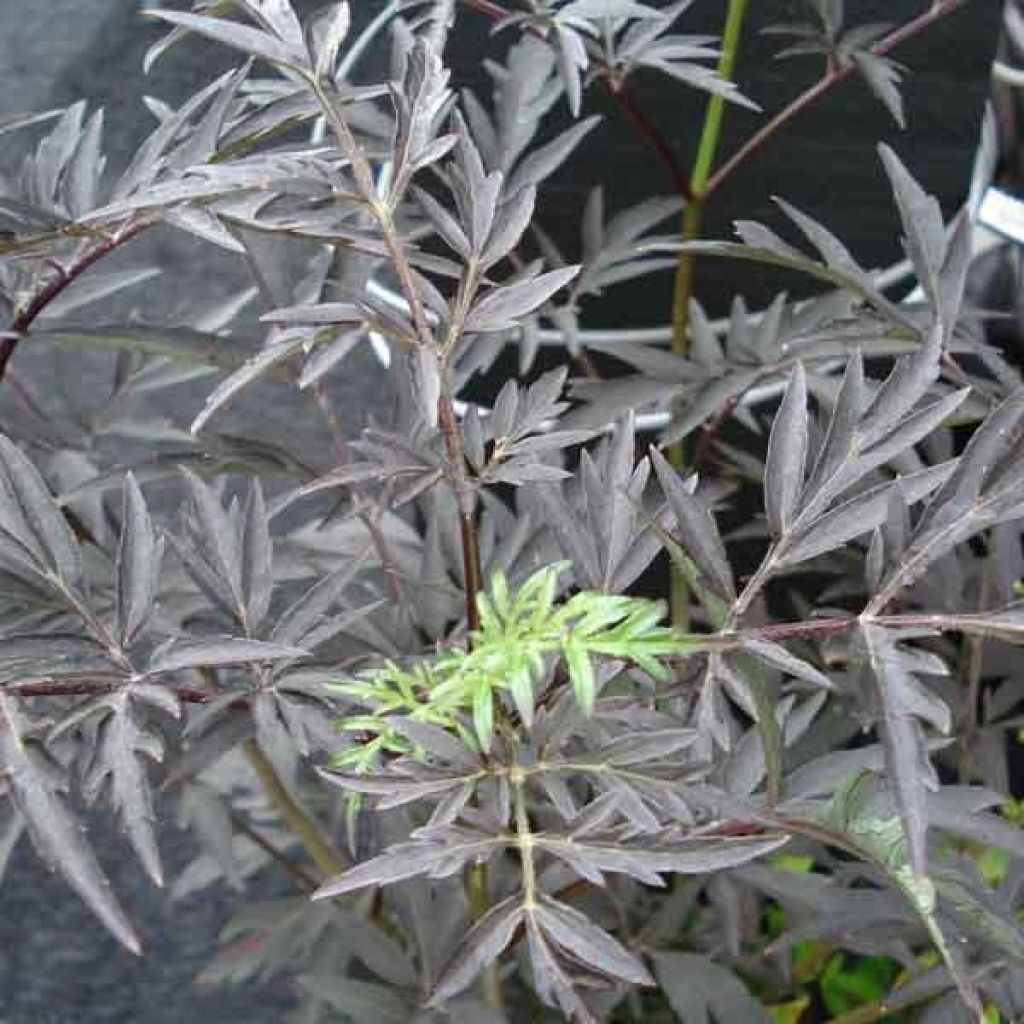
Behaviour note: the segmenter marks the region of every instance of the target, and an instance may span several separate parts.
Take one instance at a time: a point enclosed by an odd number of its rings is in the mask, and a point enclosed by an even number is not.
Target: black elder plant
[[[780,200],[798,242],[741,219],[735,240],[702,240],[701,215],[724,182],[821,96],[858,77],[902,123],[898,46],[964,6],[964,0],[934,0],[903,25],[848,24],[841,1],[815,0],[804,23],[779,26],[789,54],[820,60],[822,77],[727,157],[716,154],[726,104],[754,105],[732,82],[747,4],[728,0],[721,41],[685,33],[689,0],[661,7],[627,0],[391,0],[355,14],[336,2],[302,22],[287,0],[201,0],[151,13],[171,28],[147,60],[200,35],[229,47],[241,63],[176,108],[149,100],[157,125],[124,170],[105,173],[101,113],[84,105],[8,121],[0,131],[40,136],[0,196],[0,376],[20,407],[0,437],[0,741],[5,801],[0,864],[23,835],[129,951],[142,952],[126,894],[113,891],[78,820],[80,802],[106,807],[156,886],[165,883],[154,823],[167,812],[193,829],[199,851],[170,894],[226,883],[240,894],[257,874],[286,872],[295,898],[243,905],[203,978],[251,985],[282,976],[294,983],[294,1022],[667,1022],[737,1024],[822,1019],[807,991],[806,955],[883,958],[889,987],[834,1020],[1013,1021],[1024,1017],[1023,816],[1008,795],[1007,743],[1022,724],[1019,646],[1024,639],[1024,386],[962,301],[971,254],[971,210],[948,222],[898,156],[879,148],[915,289],[865,267],[825,226]],[[565,258],[534,213],[537,194],[599,123],[586,104],[600,87],[631,117],[673,189],[621,210],[598,188],[582,209],[579,257]],[[157,287],[148,268],[108,271],[101,263],[138,234],[184,231],[238,260],[252,283],[171,323],[105,322],[94,303],[128,287]],[[693,294],[694,262],[717,257],[773,265],[806,277],[811,295],[712,323]],[[306,452],[218,429],[226,407],[265,377],[287,382],[323,426],[321,447]],[[110,393],[71,392],[60,410],[39,398],[17,359],[24,345],[113,349]],[[640,73],[709,94],[693,170],[688,172],[632,90]],[[613,336],[592,319],[600,295],[675,272],[671,326]],[[348,438],[328,386],[365,347],[382,357],[396,402]],[[493,21],[494,49],[480,59],[490,90],[455,90],[444,60],[449,36],[462,18]],[[183,385],[206,388],[205,406],[190,425],[160,420],[150,400]],[[512,347],[521,369],[482,403],[481,385]],[[364,73],[366,53],[391,46],[391,72],[379,81]],[[658,559],[672,568],[665,602],[650,595]],[[751,493],[763,514],[737,524]]]

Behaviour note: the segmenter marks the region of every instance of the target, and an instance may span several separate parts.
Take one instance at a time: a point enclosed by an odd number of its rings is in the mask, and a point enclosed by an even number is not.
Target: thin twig
[[[483,585],[478,535],[472,507],[472,497],[466,472],[462,441],[451,396],[444,386],[438,401],[439,423],[444,439],[449,465],[453,472],[463,557],[465,600],[465,609],[468,629],[471,634],[480,628],[480,621],[476,598]]]
[[[701,434],[693,454],[692,463],[694,469],[699,468],[711,452],[714,443],[723,426],[727,422],[739,403],[741,396],[733,396],[726,403],[712,422],[702,426]]]
[[[117,231],[89,249],[72,264],[53,276],[48,283],[36,293],[13,319],[9,328],[0,338],[0,381],[2,381],[9,362],[17,346],[36,320],[52,302],[94,265],[127,241],[152,225],[154,221],[149,219],[126,223]]]
[[[268,840],[254,828],[236,811],[230,809],[229,814],[234,828],[261,849],[293,876],[303,889],[309,892],[315,891],[319,884],[316,878],[307,871],[304,866]]]
[[[255,739],[249,738],[242,743],[243,753],[262,785],[273,806],[289,829],[295,836],[324,877],[330,877],[340,874],[345,868],[344,862],[323,835],[317,822],[300,806],[279,776],[274,766]]]
[[[623,81],[609,72],[600,76],[607,93],[649,143],[668,172],[676,192],[687,200],[693,199],[689,173],[675,153],[667,138],[650,116],[637,102],[635,98],[627,89]],[[487,16],[494,21],[502,20],[513,12],[492,0],[463,0],[465,6]],[[545,38],[544,32],[536,26],[532,26],[527,30],[539,38]]]
[[[962,754],[960,766],[961,781],[966,784],[970,783],[971,754],[979,729],[979,716],[984,658],[984,634],[971,634],[966,636],[967,680],[966,735],[961,738],[960,746]],[[994,566],[993,534],[989,532],[987,541],[988,547],[982,566],[977,606],[979,614],[984,613],[988,604]]]
[[[3,687],[3,691],[19,696],[28,697],[44,697],[89,696],[110,692],[117,688],[117,684],[112,682],[86,681],[76,681],[74,682],[42,682],[23,684],[8,684]]]
[[[833,67],[817,82],[802,93],[751,136],[710,178],[704,191],[705,196],[712,195],[742,166],[793,119],[838,85],[853,75],[858,67],[852,62],[847,62],[837,68]],[[882,56],[909,40],[968,2],[968,0],[937,0],[929,9],[882,38],[869,49],[873,55]]]
[[[716,633],[692,634],[688,639],[689,647],[681,656],[688,657],[701,651],[741,648],[749,639],[780,641],[827,636],[848,632],[864,622],[893,629],[918,628],[942,632],[984,636],[990,631],[986,614],[957,614],[921,612],[884,615],[836,617],[775,623],[738,629],[733,625]],[[90,696],[112,691],[122,684],[103,680],[78,680],[69,682],[44,681],[20,685],[9,684],[0,690],[21,696],[38,697]],[[172,685],[167,688],[184,703],[204,704],[223,693],[217,691],[206,691],[184,686]],[[244,695],[240,694],[232,709],[243,710],[248,706]],[[548,692],[541,696],[547,700]]]
[[[376,518],[375,510],[365,507],[373,504],[364,495],[358,485],[354,484],[349,487],[356,514],[368,532],[384,574],[390,599],[397,604],[401,603],[403,597],[400,573],[396,567],[393,555]],[[334,447],[338,464],[346,466],[352,463],[348,443],[323,380],[315,382],[312,389],[314,400],[324,419]]]
[[[436,354],[439,385],[437,404],[437,420],[444,442],[448,477],[454,492],[460,528],[464,576],[465,610],[470,640],[480,625],[477,596],[482,586],[482,577],[478,535],[474,515],[474,495],[468,476],[462,437],[446,375],[446,360],[456,338],[452,337],[442,344],[431,329],[421,295],[394,222],[392,210],[378,197],[372,169],[350,128],[320,81],[313,79],[310,84],[342,152],[349,159],[357,186],[365,203],[378,224],[386,252],[403,297],[408,306],[418,345]],[[495,965],[490,965],[485,972],[485,995],[489,1004],[499,1012],[502,1005],[501,988]],[[487,895],[487,876],[485,864],[470,879],[470,888],[483,902],[474,909],[481,914],[486,913]]]
[[[509,16],[511,12],[501,5],[490,0],[463,0],[464,4],[468,7],[486,15],[493,20],[497,21]]]
[[[836,617],[777,623],[740,629],[730,627],[717,633],[691,637],[691,640],[707,641],[708,648],[726,648],[741,647],[750,639],[781,641],[802,638],[833,635],[849,631],[865,623],[893,629],[924,629],[939,632],[984,635],[988,631],[986,614],[959,614],[922,612],[884,615]]]
[[[681,236],[685,243],[700,237],[706,198],[706,186],[717,152],[724,115],[725,99],[721,94],[714,94],[709,98],[689,187],[690,198],[684,210],[681,225]],[[672,352],[681,358],[688,354],[690,306],[694,292],[696,262],[694,253],[684,250],[678,255],[672,301]],[[748,0],[729,0],[717,70],[719,78],[727,82],[733,78]],[[688,629],[690,616],[690,599],[689,588],[681,573],[674,566],[671,571],[671,587],[670,602],[673,623],[680,628]],[[669,448],[668,459],[677,470],[683,470],[686,460],[684,443],[680,441]]]
[[[373,172],[367,157],[356,141],[349,126],[320,81],[313,79],[310,84],[341,150],[349,160],[356,183],[362,198],[378,224],[384,246],[402,294],[408,306],[418,345],[436,352],[439,364],[440,392],[437,405],[438,425],[443,436],[447,460],[447,469],[455,496],[460,525],[465,585],[465,608],[470,631],[479,626],[476,604],[476,597],[481,585],[480,555],[473,505],[473,492],[469,481],[461,434],[445,372],[445,351],[432,332],[424,305],[390,210],[377,196]]]
[[[627,116],[640,133],[649,143],[666,169],[673,183],[675,191],[687,201],[692,201],[694,197],[689,174],[674,152],[668,140],[653,120],[637,102],[621,81],[613,79],[605,74],[601,79],[608,94],[616,104]]]

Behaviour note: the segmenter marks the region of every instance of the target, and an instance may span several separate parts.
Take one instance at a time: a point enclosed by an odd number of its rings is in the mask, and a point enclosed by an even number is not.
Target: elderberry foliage
[[[285,977],[294,987],[296,1024],[646,1020],[759,1024],[810,1014],[801,957],[873,956],[886,963],[887,990],[855,1012],[922,1022],[1024,1016],[1021,816],[1008,796],[1007,744],[1022,726],[1024,383],[962,300],[971,253],[970,210],[949,221],[893,149],[879,148],[915,290],[903,296],[823,225],[780,198],[784,229],[740,219],[733,240],[684,238],[674,223],[714,193],[655,195],[622,210],[607,182],[581,208],[579,240],[546,232],[537,197],[603,126],[590,97],[600,87],[673,159],[629,91],[639,75],[757,109],[715,64],[727,42],[686,31],[690,2],[425,0],[326,5],[304,20],[288,0],[196,0],[151,11],[167,28],[146,66],[199,35],[225,46],[239,64],[175,108],[148,97],[155,128],[126,167],[107,172],[101,112],[81,104],[0,124],[0,135],[29,141],[20,168],[0,183],[0,385],[14,396],[0,426],[0,871],[23,836],[129,951],[144,952],[127,893],[114,892],[80,823],[81,803],[103,807],[153,882],[178,897],[224,883],[240,894],[258,873],[287,872],[294,897],[240,907],[202,980],[251,985]],[[784,268],[806,288],[754,312],[739,298],[720,324],[690,295],[679,303],[685,346],[665,347],[671,330],[604,331],[598,301],[700,258]],[[152,269],[106,270],[102,261],[142,232],[184,232],[237,261],[248,282],[217,302],[195,295],[177,320],[109,319],[118,299],[160,286]],[[822,92],[859,74],[899,122],[904,118],[894,46],[962,5],[938,0],[903,27],[849,23],[842,2],[811,2],[786,54],[823,60]],[[291,386],[322,442],[302,451],[224,430],[227,409],[269,379]],[[79,387],[51,403],[18,368],[27,345],[109,352],[110,392]],[[396,399],[349,438],[330,390],[361,349],[376,352]],[[495,37],[471,86],[455,79],[445,60],[448,38],[465,18],[490,18]],[[154,823],[168,813],[195,834],[197,857],[177,879],[165,880]],[[197,415],[157,416],[152,401],[185,386],[205,399]],[[390,71],[369,76],[365,54],[390,47]],[[521,373],[487,390],[512,349]],[[671,568],[671,603],[650,596]]]

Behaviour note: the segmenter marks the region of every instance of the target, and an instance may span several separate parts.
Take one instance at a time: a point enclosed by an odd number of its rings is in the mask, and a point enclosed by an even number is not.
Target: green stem
[[[523,902],[528,911],[534,907],[537,899],[537,890],[533,843],[533,835],[529,820],[525,796],[525,775],[521,766],[517,766],[516,771],[510,775],[515,817],[517,844],[519,848],[524,898]]]
[[[706,194],[719,144],[724,114],[725,98],[715,93],[709,99],[690,183],[691,200],[684,211],[681,230],[684,241],[691,241],[699,237],[706,198]],[[694,255],[688,252],[681,252],[677,267],[673,308],[673,351],[678,355],[685,355],[688,347],[687,331],[690,301],[693,293]],[[747,0],[729,0],[720,56],[717,69],[718,75],[724,80],[731,80],[735,70]],[[681,460],[682,452],[679,445],[679,453],[676,457]]]
[[[696,196],[702,195],[708,184],[718,147],[726,100],[721,94],[713,94],[709,101],[702,134],[693,170],[691,185]],[[730,82],[734,74],[747,4],[747,0],[730,0],[723,34],[721,51],[717,71],[720,78]]]
[[[487,864],[479,863],[471,866],[468,873],[468,890],[470,913],[473,920],[477,921],[487,913],[490,907],[487,878]],[[496,962],[492,962],[482,973],[482,984],[487,1005],[500,1012],[504,1010],[504,1001]]]
[[[676,355],[685,356],[688,350],[688,339],[689,309],[694,290],[695,256],[691,251],[682,251],[679,256],[676,270],[672,320],[673,329],[672,350]],[[684,209],[681,226],[682,242],[692,242],[700,236],[704,210],[704,198],[696,196]],[[670,461],[678,468],[682,468],[683,445],[679,443],[670,449]]]
[[[468,875],[468,891],[471,917],[475,920],[482,918],[489,908],[486,865],[478,863],[471,866]]]
[[[250,738],[243,743],[243,750],[246,758],[262,785],[274,808],[322,874],[328,878],[342,873],[345,866],[340,857],[323,836],[317,823],[298,803],[288,790],[271,762],[255,739]]]
[[[719,143],[724,114],[725,98],[715,93],[709,100],[690,182],[690,199],[684,210],[680,232],[685,243],[700,237],[707,190]],[[684,250],[679,256],[676,272],[672,312],[673,335],[672,350],[675,355],[685,357],[688,350],[689,311],[694,291],[695,255]],[[717,71],[722,80],[731,80],[735,69],[748,0],[729,0]],[[671,590],[672,621],[678,628],[689,629],[689,588],[682,574],[673,567]],[[687,465],[684,445],[681,441],[670,447],[668,454],[669,462],[679,471]]]

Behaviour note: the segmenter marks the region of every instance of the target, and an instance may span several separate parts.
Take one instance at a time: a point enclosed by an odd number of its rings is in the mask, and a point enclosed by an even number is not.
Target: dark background
[[[719,195],[706,223],[708,236],[726,237],[735,216],[782,223],[769,198],[778,193],[829,224],[866,266],[898,260],[898,229],[873,142],[888,140],[950,214],[966,196],[1000,10],[998,0],[976,0],[898,54],[914,72],[906,91],[909,131],[900,132],[862,84],[850,81],[814,111],[806,112]],[[103,862],[136,921],[151,956],[138,961],[120,951],[62,883],[42,869],[25,841],[19,846],[0,889],[0,1023],[5,1024],[170,1024],[181,1020],[261,1023],[282,1020],[285,995],[260,989],[196,991],[189,982],[211,953],[216,932],[234,906],[228,893],[215,893],[172,906],[146,882],[122,840],[105,821],[92,830]],[[232,56],[198,39],[176,49],[147,80],[141,73],[142,54],[160,30],[139,20],[136,0],[0,0],[0,115],[66,103],[84,96],[108,110],[107,144],[113,169],[122,166],[153,124],[139,98],[144,92],[177,102],[232,63]],[[586,191],[603,181],[612,210],[669,189],[663,170],[608,101],[595,97],[606,122],[590,136],[576,159],[541,196],[542,220],[572,252]],[[238,281],[234,267],[187,240],[167,234],[137,240],[126,261],[164,267],[164,278],[148,292],[146,315],[175,317],[195,295],[229,291]],[[753,4],[740,63],[740,84],[771,114],[819,72],[816,59],[777,64],[769,58],[775,41],[755,35],[757,27],[801,14],[797,1],[763,2]],[[279,437],[300,448],[320,436],[320,422],[286,390],[267,385],[233,410],[227,422],[240,432]],[[683,155],[693,152],[705,101],[695,93],[653,80],[637,82],[637,95]],[[756,304],[771,295],[779,281],[751,266],[708,260],[700,269],[698,295],[709,309],[720,314],[737,291]],[[382,375],[372,360],[356,358],[332,387],[350,430],[362,422],[370,404],[387,400]],[[23,345],[13,366],[43,396],[62,373],[104,375],[104,357],[37,351]],[[600,309],[601,324],[665,323],[668,318],[667,282]],[[458,80],[481,85],[473,67],[488,27],[468,13],[453,47]],[[848,0],[848,19],[899,21],[923,9],[925,2]],[[702,0],[686,16],[686,31],[718,33],[724,11],[723,0]],[[721,153],[727,154],[760,123],[758,116],[736,108],[728,110]],[[161,839],[171,878],[192,847],[168,824]],[[198,408],[208,383],[178,404]],[[355,0],[359,16],[371,15],[377,4]]]
[[[786,219],[771,201],[778,195],[827,224],[865,266],[884,266],[902,259],[897,218],[875,145],[882,141],[893,147],[926,189],[952,214],[966,198],[988,83],[988,67],[998,34],[1001,6],[998,0],[975,0],[892,55],[911,70],[904,91],[908,129],[903,132],[860,80],[852,79],[794,120],[716,194],[705,219],[705,237],[731,238],[734,218],[759,220],[786,232]],[[600,89],[593,89],[586,112],[603,113],[605,122],[586,138],[571,165],[541,192],[540,207],[545,226],[570,247],[577,242],[582,205],[590,188],[603,182],[610,212],[672,188],[665,171],[623,115]],[[804,0],[750,3],[736,77],[743,91],[771,116],[820,76],[821,59],[813,56],[777,62],[773,56],[788,40],[760,34],[765,25],[807,19]],[[686,167],[695,153],[706,103],[705,95],[653,75],[629,80],[632,93],[668,138]],[[793,278],[727,261],[705,260],[699,271],[697,296],[710,311],[724,312],[737,292],[745,295],[753,306],[769,301],[780,287],[793,285]],[[634,325],[646,315],[649,325],[667,322],[670,280],[637,301],[606,304],[601,311],[604,325]],[[873,22],[902,23],[925,8],[920,0],[851,0],[846,5],[849,25]],[[487,42],[487,24],[468,18],[453,47],[455,71],[470,85],[484,89],[489,85],[473,64],[474,56]],[[760,126],[764,116],[730,104],[724,120],[719,164]],[[695,3],[680,22],[687,33],[719,34],[726,5],[719,0]]]

